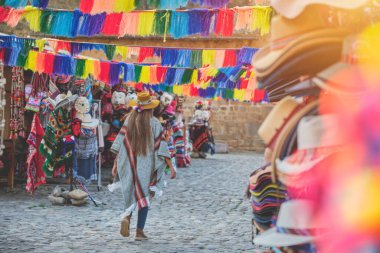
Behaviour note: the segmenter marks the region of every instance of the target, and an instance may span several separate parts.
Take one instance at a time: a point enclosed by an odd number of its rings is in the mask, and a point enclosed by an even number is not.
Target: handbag
[[[34,87],[30,84],[26,84],[28,85],[25,85],[25,100],[28,100],[32,92],[33,88]]]
[[[51,81],[53,80],[49,80],[49,97],[54,100],[60,93],[60,91],[54,82]]]
[[[46,87],[49,77],[48,75],[44,74],[39,74],[38,72],[34,74],[32,82],[32,90],[29,96],[25,109],[34,112],[39,112],[42,99],[45,97],[47,88]]]

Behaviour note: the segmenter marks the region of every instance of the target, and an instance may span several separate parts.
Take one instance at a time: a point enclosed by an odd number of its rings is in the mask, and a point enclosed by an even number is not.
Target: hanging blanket
[[[130,145],[127,135],[127,128],[128,120],[126,120],[123,126],[111,148],[111,151],[118,154],[117,167],[119,177],[121,182],[123,195],[125,202],[125,210],[124,217],[130,215],[137,206],[139,209],[150,206],[149,199],[150,188],[154,183],[156,186],[160,185],[158,181],[162,178],[163,166],[157,166],[162,163],[159,157],[166,157],[170,158],[170,154],[166,142],[162,139],[163,129],[160,123],[155,117],[151,119],[152,136],[151,145],[148,149],[147,156],[136,156]]]
[[[27,140],[29,147],[29,152],[27,160],[27,181],[26,188],[27,192],[33,194],[36,187],[42,184],[46,184],[46,178],[42,168],[45,159],[39,152],[38,148],[42,140],[43,134],[44,136],[44,131],[40,123],[38,115],[34,114],[31,130],[30,134]]]

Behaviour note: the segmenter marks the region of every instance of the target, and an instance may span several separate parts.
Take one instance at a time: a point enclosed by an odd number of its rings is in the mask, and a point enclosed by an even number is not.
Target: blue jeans
[[[138,212],[138,218],[137,227],[138,229],[142,229],[143,230],[145,226],[146,221],[148,213],[148,207],[145,207],[141,209]]]

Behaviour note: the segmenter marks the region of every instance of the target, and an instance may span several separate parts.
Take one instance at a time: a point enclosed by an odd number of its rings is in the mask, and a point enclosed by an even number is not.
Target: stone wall
[[[272,108],[272,106],[267,104],[255,105],[248,103],[243,103],[231,101],[212,101],[212,115],[211,124],[216,142],[228,144],[230,152],[239,150],[244,151],[251,151],[262,152],[264,149],[264,145],[262,141],[258,136],[257,131],[261,124]],[[193,113],[194,109],[193,109],[196,99],[197,98],[187,98],[184,107],[186,121],[188,122]]]

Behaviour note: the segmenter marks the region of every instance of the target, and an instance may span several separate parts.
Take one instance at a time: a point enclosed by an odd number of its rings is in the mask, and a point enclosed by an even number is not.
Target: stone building
[[[230,101],[213,101],[213,115],[212,124],[216,142],[220,142],[228,144],[230,150],[262,151],[263,144],[257,135],[257,130],[260,124],[270,110],[270,105],[254,105],[247,103],[241,103]],[[169,38],[165,44],[162,37],[136,38],[126,38],[104,37],[98,36],[94,37],[76,38],[72,40],[100,43],[107,43],[119,45],[129,45],[186,48],[231,48],[254,47],[259,48],[265,45],[268,38],[257,35],[246,35],[243,34],[228,38],[212,37],[197,37],[197,36],[176,40]],[[14,34],[19,36],[44,37],[44,34],[35,34],[31,32],[26,24],[22,22],[15,28],[10,28],[3,24],[0,24],[0,32],[10,34]],[[49,7],[53,8],[68,9],[72,10],[78,7],[80,0],[50,0]],[[269,0],[232,0],[228,7],[253,5],[258,4],[268,4]],[[196,98],[188,98],[185,107],[186,118],[190,117],[195,99]],[[90,55],[105,59],[107,59],[103,52],[86,52]],[[149,59],[150,62],[155,59]]]

